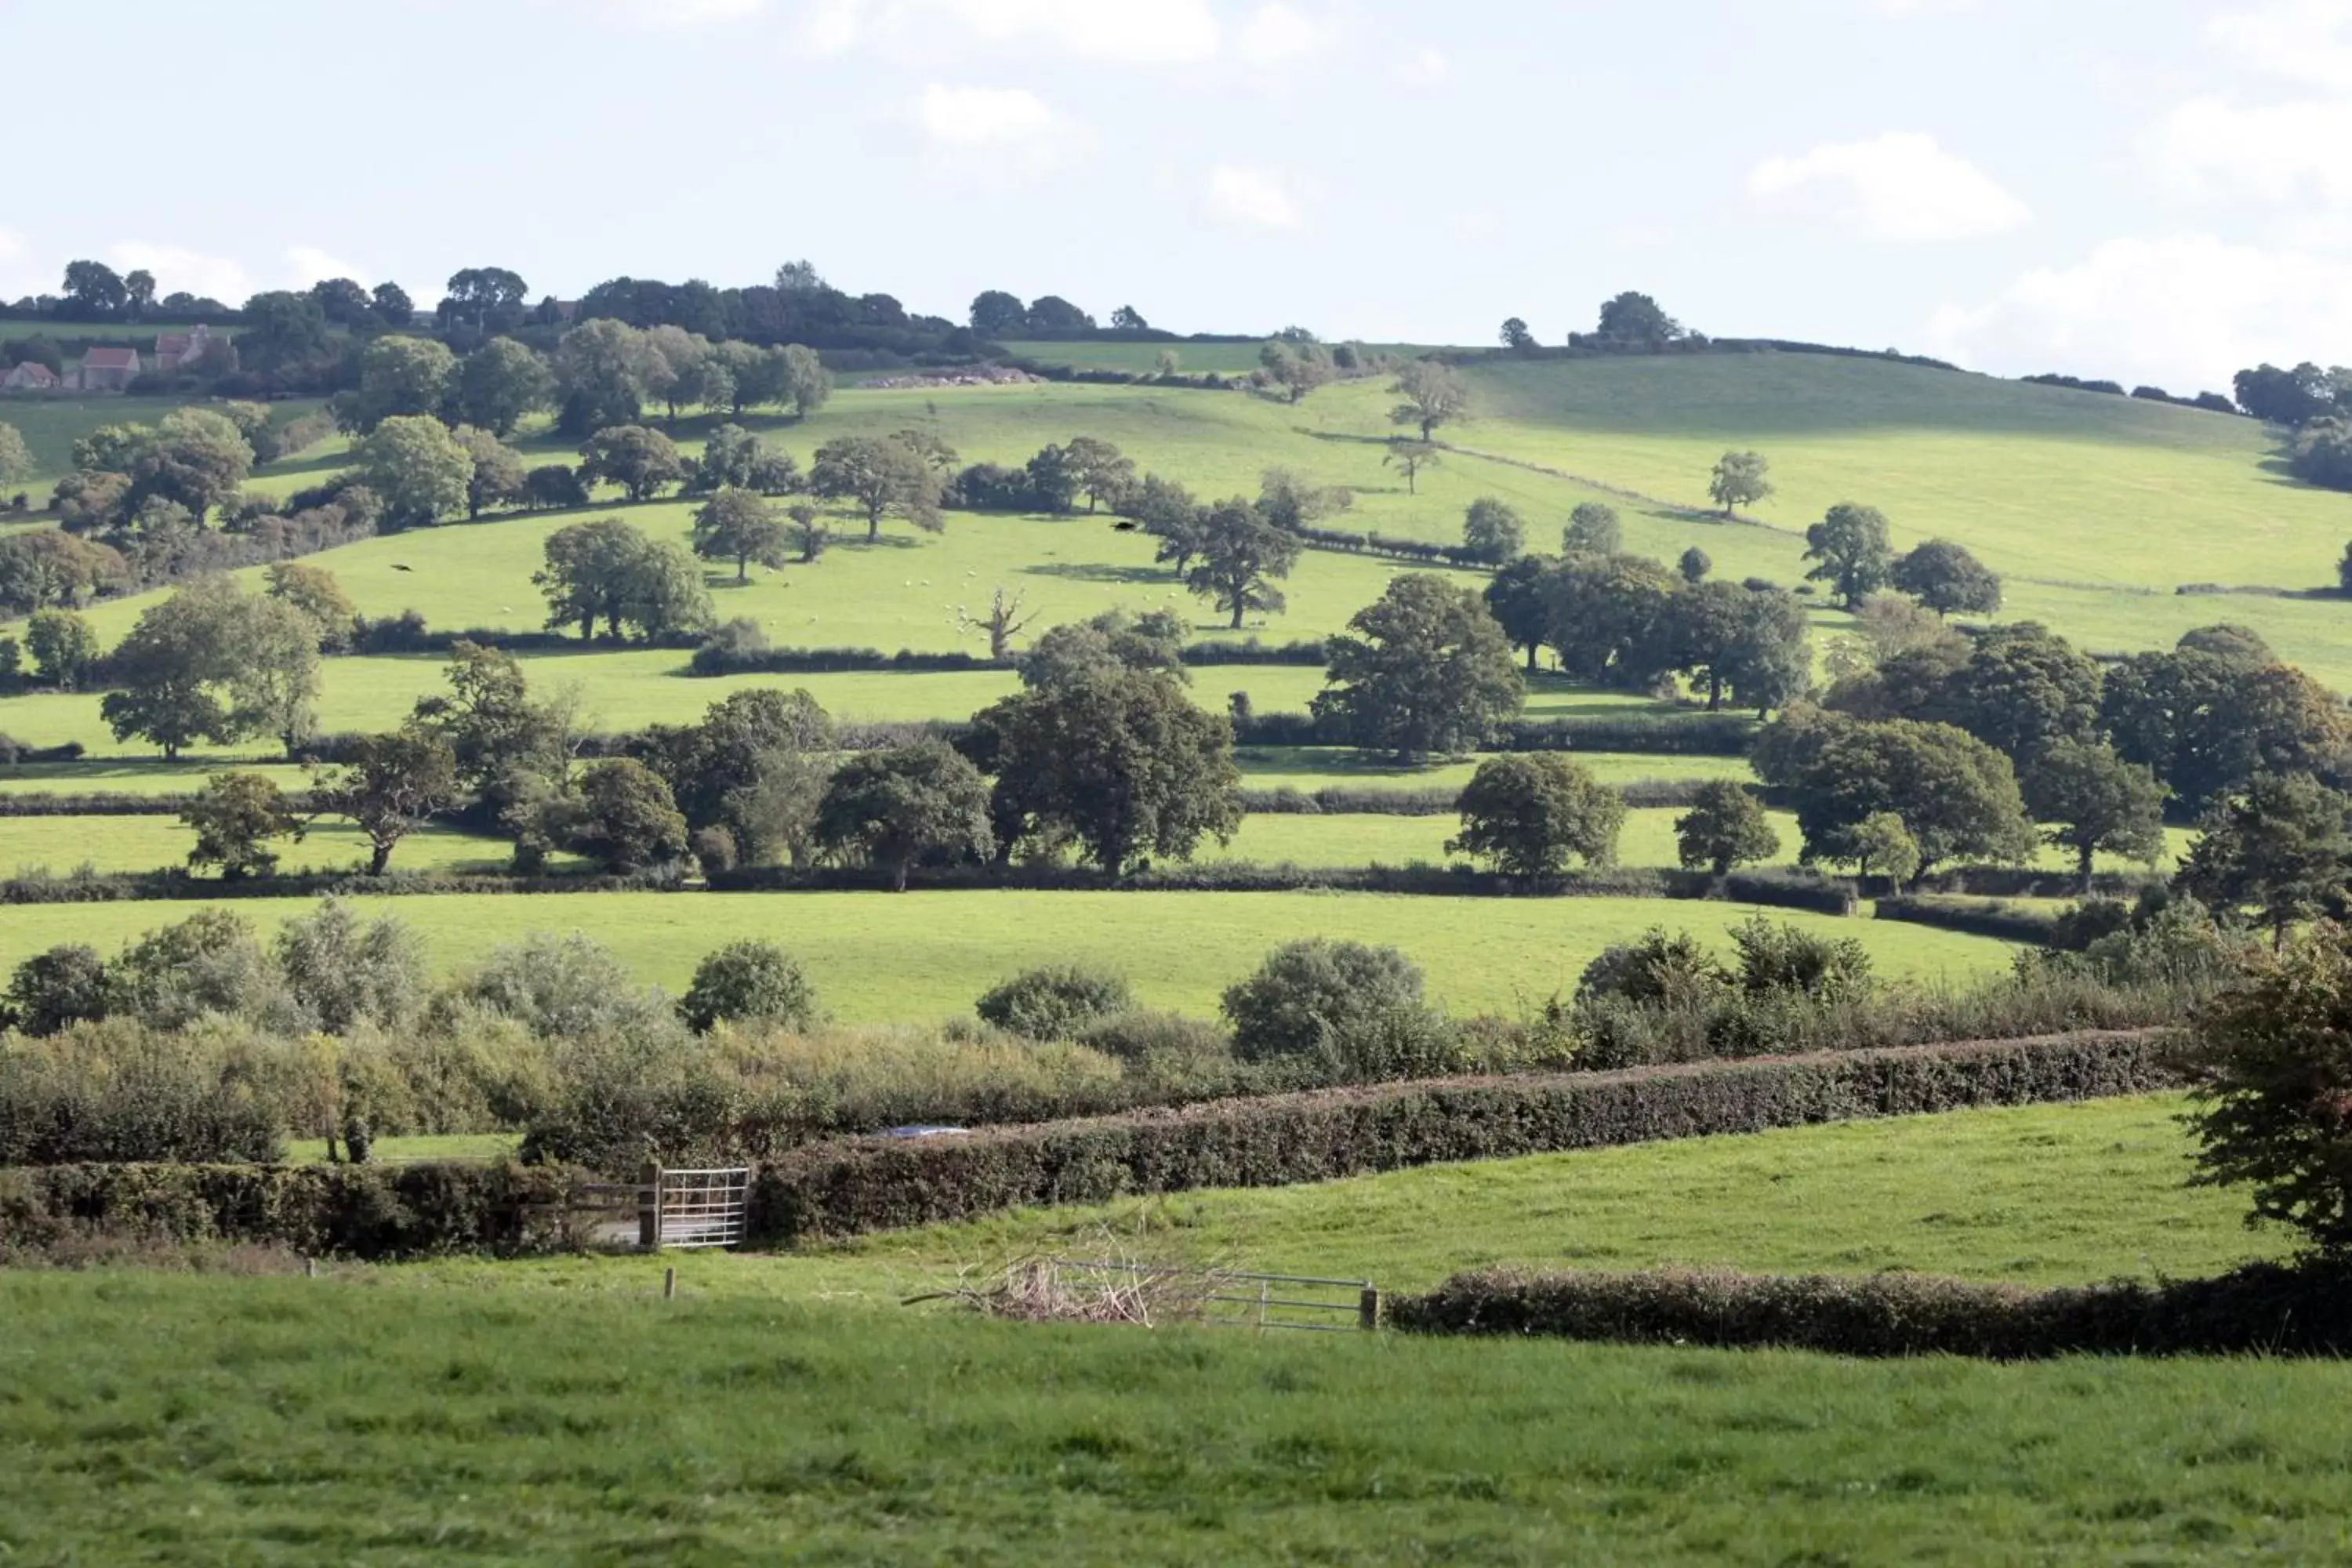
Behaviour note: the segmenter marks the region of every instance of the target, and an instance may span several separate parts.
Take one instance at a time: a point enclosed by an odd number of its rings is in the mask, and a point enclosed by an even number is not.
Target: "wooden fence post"
[[[1378,1330],[1381,1321],[1381,1292],[1373,1285],[1366,1284],[1360,1292],[1359,1310],[1359,1323],[1361,1330],[1369,1331]]]
[[[642,1170],[639,1203],[640,1247],[646,1251],[658,1252],[662,1247],[662,1216],[661,1213],[663,1170],[659,1163],[648,1162]]]

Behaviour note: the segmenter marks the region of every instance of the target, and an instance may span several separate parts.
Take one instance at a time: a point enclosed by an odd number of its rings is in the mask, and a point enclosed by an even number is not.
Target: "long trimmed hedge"
[[[2059,926],[2059,915],[2050,911],[1960,897],[1929,895],[1885,897],[1876,900],[1875,910],[1879,919],[2037,945],[2050,945]]]
[[[228,880],[197,878],[182,869],[167,868],[149,872],[0,879],[0,906],[343,896],[425,896],[491,893],[524,895],[554,893],[687,890],[677,877],[658,872],[528,877],[488,875],[446,876],[425,873],[391,873],[376,878],[354,871],[298,873]]]
[[[1389,1322],[1397,1329],[1423,1333],[1561,1338],[1593,1342],[1806,1350],[1856,1356],[1958,1355],[2013,1361],[2076,1353],[2139,1354],[2294,1353],[2340,1356],[2352,1352],[2352,1266],[2311,1261],[2295,1267],[2259,1262],[2213,1279],[2151,1283],[2136,1280],[2042,1289],[1896,1274],[1790,1277],[1670,1272],[1601,1273],[1479,1272],[1458,1275],[1432,1293],[1390,1298]]]
[[[576,1173],[557,1166],[528,1167],[504,1162],[484,1164],[450,1163],[395,1165],[77,1164],[0,1169],[0,1246],[36,1248],[78,1233],[100,1233],[181,1242],[230,1241],[280,1247],[310,1256],[394,1258],[465,1252],[515,1253],[554,1250],[562,1244],[554,1224],[532,1208],[559,1199]]]
[[[1589,1074],[1433,1081],[1296,1094],[910,1141],[861,1139],[803,1149],[761,1172],[751,1224],[761,1240],[785,1243],[949,1221],[1023,1205],[1099,1202],[1124,1195],[1215,1187],[1295,1184],[1443,1162],[1497,1158],[1837,1121],[2139,1093],[2171,1083],[2162,1036],[2144,1031],[1845,1053]]]
[[[1759,726],[1752,714],[1637,711],[1622,714],[1583,714],[1514,721],[1503,726],[1493,742],[1498,750],[1528,752],[1560,751],[1741,758],[1748,753]],[[1348,744],[1348,737],[1330,723],[1303,711],[1265,711],[1234,721],[1237,745],[1307,747]]]

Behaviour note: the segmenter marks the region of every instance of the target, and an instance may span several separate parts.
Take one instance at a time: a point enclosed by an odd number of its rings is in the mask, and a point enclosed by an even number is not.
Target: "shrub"
[[[1573,857],[1594,868],[1612,866],[1626,807],[1621,795],[1598,783],[1589,771],[1562,753],[1496,756],[1481,763],[1459,798],[1463,832],[1446,843],[1446,851],[1488,859],[1500,873],[1529,879],[1559,875]]]
[[[219,1069],[205,1041],[194,1036],[148,1029],[128,1019],[79,1025],[43,1040],[0,1037],[0,1166],[52,1164],[89,1161],[266,1161],[278,1157],[280,1118],[278,1101]],[[0,1236],[8,1232],[4,1215],[0,1215]]]
[[[698,1033],[707,1033],[719,1021],[761,1023],[801,1029],[816,1023],[818,1013],[814,992],[798,963],[775,944],[753,940],[734,942],[706,956],[698,965],[688,991],[678,1005],[682,1017]]]
[[[129,946],[108,969],[115,1007],[158,1029],[180,1029],[208,1015],[291,1026],[291,1003],[247,921],[228,911],[206,909],[177,923],[149,931]]]
[[[1396,948],[1314,937],[1276,948],[1255,974],[1225,991],[1222,1011],[1234,1030],[1236,1054],[1246,1062],[1303,1058],[1323,1052],[1336,1036],[1343,1036],[1394,1009],[1420,1009],[1423,973]]]
[[[87,944],[59,944],[22,962],[14,972],[5,995],[9,1020],[13,1026],[34,1037],[53,1035],[71,1025],[102,1019],[109,1010],[109,988],[104,965],[96,951]]]
[[[726,826],[714,824],[696,829],[691,836],[690,847],[697,863],[706,878],[733,870],[738,863],[738,845],[734,835]]]
[[[676,1033],[672,1011],[658,991],[637,987],[625,965],[606,949],[578,931],[563,937],[535,931],[520,942],[494,948],[480,966],[454,987],[455,996],[520,1022],[543,1038],[579,1038],[600,1033],[667,1037]]]
[[[1232,1042],[1223,1030],[1208,1021],[1172,1012],[1133,1009],[1094,1019],[1077,1034],[1077,1043],[1133,1067],[1159,1065],[1181,1070],[1233,1064]]]
[[[1757,914],[1729,931],[1738,954],[1738,977],[1744,989],[1752,994],[1790,991],[1816,999],[1835,999],[1865,994],[1871,987],[1871,960],[1860,941],[1851,938],[1827,939]]]
[[[1733,781],[1718,780],[1700,784],[1691,803],[1691,810],[1675,822],[1679,862],[1685,868],[1706,868],[1717,876],[1727,875],[1738,865],[1769,859],[1780,851],[1780,838],[1751,792]]]
[[[1078,964],[1032,969],[1002,983],[979,998],[975,1009],[982,1020],[1033,1040],[1076,1039],[1089,1025],[1111,1016],[1128,1012],[1133,1005],[1129,984],[1124,973]]]
[[[1579,997],[1610,997],[1633,1002],[1675,1002],[1723,990],[1730,976],[1711,951],[1687,931],[1670,932],[1654,927],[1633,943],[1612,945],[1590,963],[1580,975],[1577,990]]]
[[[413,930],[388,915],[363,923],[346,902],[331,897],[312,915],[290,920],[279,930],[274,944],[275,960],[293,1000],[311,1024],[329,1034],[344,1035],[362,1022],[394,1028],[412,1017],[422,1005],[428,986],[423,943]]]

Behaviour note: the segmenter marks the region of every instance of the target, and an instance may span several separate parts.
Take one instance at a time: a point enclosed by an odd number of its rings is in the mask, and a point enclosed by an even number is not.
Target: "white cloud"
[[[2352,91],[2352,0],[2271,0],[2267,3],[2221,13],[2208,21],[2208,39],[2247,67],[2263,72],[2341,91]]]
[[[2141,148],[2159,184],[2177,195],[2192,198],[2242,196],[2274,202],[2298,200],[2309,193],[2333,203],[2352,203],[2352,164],[2342,153],[2352,138],[2352,100],[2315,100],[2247,107],[2207,96],[2179,106],[2145,136]]]
[[[613,19],[631,25],[659,29],[685,28],[745,19],[762,11],[765,0],[605,0],[604,10]]]
[[[815,0],[803,14],[799,33],[803,48],[827,57],[870,46],[901,52],[981,44],[1011,53],[1128,65],[1184,64],[1209,60],[1219,52],[1223,34],[1207,0]]]
[[[1233,227],[1276,232],[1294,232],[1305,226],[1304,214],[1286,178],[1274,170],[1222,164],[1212,171],[1205,184],[1204,209],[1211,220]]]
[[[1881,15],[1895,17],[1906,17],[1958,14],[1975,9],[1979,0],[1864,0],[1866,8]]]
[[[2005,233],[2029,223],[2032,214],[2022,202],[1964,159],[1944,151],[1927,134],[1890,132],[1867,141],[1822,144],[1800,156],[1774,156],[1757,165],[1747,181],[1749,197],[1770,210],[1824,220],[1864,239],[1900,244],[1937,243]]]
[[[934,142],[959,147],[984,147],[1031,142],[1054,133],[1058,117],[1044,100],[1026,89],[931,85],[926,87],[917,105],[917,121],[927,137]]]
[[[1286,65],[1328,52],[1337,41],[1337,26],[1331,18],[1312,16],[1279,0],[1260,6],[1241,25],[1234,45],[1243,62],[1262,68]]]
[[[337,257],[320,247],[299,245],[288,247],[285,255],[290,272],[289,281],[301,286],[330,279],[346,279],[364,283],[372,274],[370,268]]]
[[[180,247],[136,241],[119,242],[106,248],[103,258],[120,272],[145,268],[156,277],[159,295],[184,291],[237,306],[257,290],[251,274],[236,259],[201,254]]]
[[[2263,361],[2352,363],[2352,265],[2293,251],[2261,249],[2205,235],[2110,239],[2074,266],[2030,270],[1981,305],[1940,307],[1928,324],[1931,351],[1975,368],[2014,374],[2048,370],[2167,386],[2177,393],[2225,386],[2233,370]]]
[[[1434,47],[1424,47],[1416,50],[1397,68],[1396,74],[1400,80],[1412,84],[1430,84],[1444,80],[1452,75],[1453,68],[1450,58],[1442,51]]]

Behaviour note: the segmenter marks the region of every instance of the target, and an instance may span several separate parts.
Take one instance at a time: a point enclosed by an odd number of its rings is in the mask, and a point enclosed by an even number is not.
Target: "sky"
[[[1124,303],[1170,330],[1261,333],[1295,322],[1331,339],[1484,344],[1509,314],[1557,342],[1621,289],[1643,289],[1696,330],[1922,352],[2001,374],[2051,370],[2195,392],[2260,359],[2352,363],[2352,0],[0,0],[0,60],[51,63],[74,108],[16,115],[0,163],[0,298],[56,289],[65,261],[89,255],[224,300],[331,276],[400,282],[424,304],[460,266],[501,265],[561,298],[619,274],[747,285],[804,256],[835,285],[958,319],[982,289],[1066,295],[1102,318]]]

